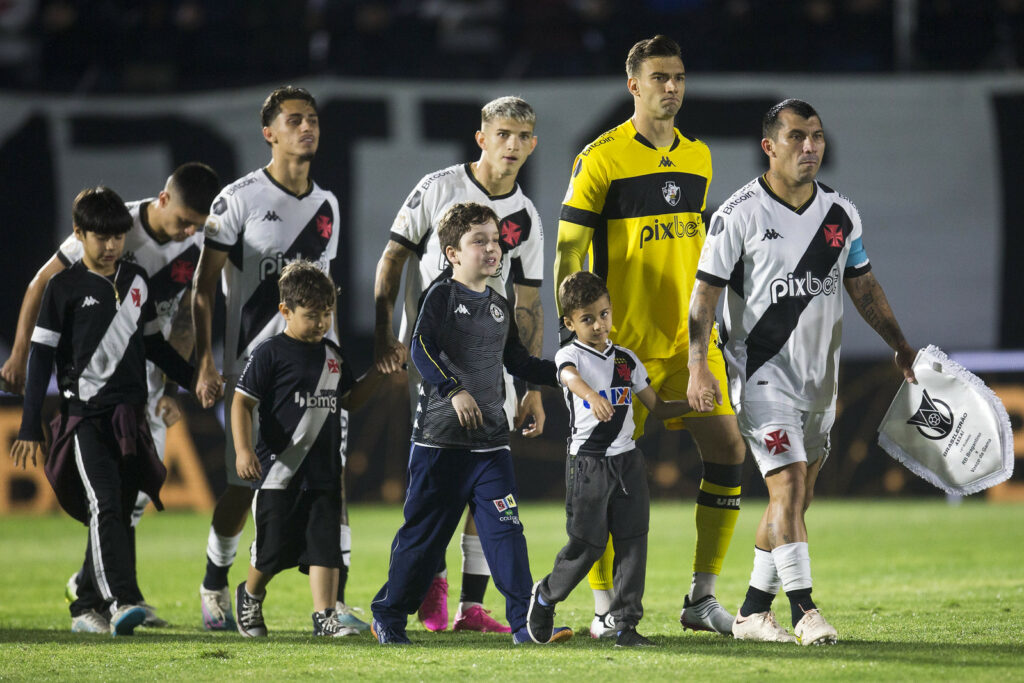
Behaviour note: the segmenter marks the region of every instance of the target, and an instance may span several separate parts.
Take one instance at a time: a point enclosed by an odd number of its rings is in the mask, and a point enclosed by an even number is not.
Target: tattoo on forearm
[[[865,283],[867,289],[858,297],[854,297],[855,304],[864,319],[889,346],[894,348],[903,342],[903,334],[885,297],[877,283]]]
[[[543,334],[543,316],[540,298],[536,297],[528,306],[517,306],[515,310],[515,316],[521,339],[524,345],[532,355],[539,356],[542,352]]]

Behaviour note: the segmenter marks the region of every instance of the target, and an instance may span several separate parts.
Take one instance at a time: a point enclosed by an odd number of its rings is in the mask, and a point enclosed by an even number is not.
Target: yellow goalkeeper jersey
[[[556,298],[558,286],[567,275],[583,268],[583,254],[588,255],[588,269],[605,279],[612,299],[614,326],[611,334],[617,343],[634,351],[641,359],[669,358],[688,351],[688,305],[706,232],[702,217],[712,173],[711,153],[705,143],[685,136],[675,129],[676,140],[668,147],[658,148],[640,134],[629,120],[591,142],[575,159],[567,192],[561,208],[555,268]]]

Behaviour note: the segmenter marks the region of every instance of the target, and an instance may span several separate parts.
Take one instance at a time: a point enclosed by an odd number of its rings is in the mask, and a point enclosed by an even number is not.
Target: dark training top
[[[145,360],[150,359],[182,386],[191,386],[193,369],[168,343],[161,334],[149,290],[149,283],[144,270],[136,264],[119,261],[113,276],[109,278],[88,269],[81,260],[52,277],[46,287],[31,344],[23,417],[19,439],[38,441],[42,439],[40,416],[53,363],[56,358],[58,385],[62,399],[62,411],[70,415],[88,417],[108,412],[118,405],[144,405],[147,400],[147,378]]]
[[[535,384],[557,386],[555,362],[532,357],[521,341],[507,300],[488,286],[484,292],[475,292],[448,277],[434,284],[426,293],[417,320],[412,342],[412,358],[423,379],[413,427],[412,441],[427,446],[481,450],[500,448],[508,445],[510,428],[504,411],[505,385],[502,374],[502,364],[513,375]],[[483,427],[471,430],[462,427],[451,401],[452,396],[464,389],[474,398],[483,416]]]
[[[341,399],[355,384],[354,376],[339,347],[328,339],[313,343],[301,341],[280,333],[261,342],[254,350],[234,390],[258,401],[259,435],[254,448],[262,469],[262,479],[252,487],[267,489],[286,489],[294,481],[304,489],[335,490],[340,488],[342,428],[339,412]]]

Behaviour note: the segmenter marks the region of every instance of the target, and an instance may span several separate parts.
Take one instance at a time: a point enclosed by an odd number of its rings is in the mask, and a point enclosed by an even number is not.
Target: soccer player
[[[691,411],[688,401],[663,402],[651,387],[644,366],[631,351],[612,342],[609,338],[613,318],[611,301],[603,281],[591,272],[579,271],[564,279],[558,291],[566,328],[575,334],[575,340],[558,351],[555,358],[571,419],[571,435],[566,466],[566,507],[569,541],[558,554],[552,572],[534,586],[527,621],[530,636],[536,643],[548,642],[554,622],[554,605],[567,597],[604,551],[610,531],[616,542],[615,593],[609,610],[617,631],[616,646],[630,647],[655,645],[635,629],[643,613],[642,603],[645,581],[650,501],[644,457],[633,441],[632,398],[637,397],[657,419],[669,419]]]
[[[532,582],[523,531],[518,514],[518,494],[509,447],[509,431],[505,407],[507,389],[502,376],[502,365],[512,374],[537,384],[555,385],[555,363],[531,356],[520,340],[506,298],[488,285],[501,266],[503,256],[497,215],[490,207],[468,201],[450,206],[438,223],[438,236],[444,255],[452,265],[452,275],[441,279],[426,291],[412,337],[412,358],[423,379],[413,427],[404,520],[392,544],[388,578],[372,602],[373,630],[380,644],[409,644],[405,620],[421,605],[450,538],[468,504],[480,534],[482,548],[497,587],[506,598],[506,615],[516,644],[530,641],[525,622]],[[553,629],[550,643],[571,638],[570,629]]]
[[[764,116],[761,146],[769,161],[769,170],[734,193],[714,215],[700,262],[689,317],[691,375],[687,397],[702,411],[711,411],[724,395],[706,360],[716,305],[724,288],[729,287],[725,309],[725,357],[731,371],[729,391],[741,429],[768,487],[769,503],[756,532],[754,564],[747,595],[736,616],[732,634],[739,639],[792,642],[794,638],[776,620],[770,606],[781,584],[789,600],[796,639],[803,645],[836,643],[837,631],[824,619],[811,597],[812,583],[805,514],[812,499],[815,481],[830,451],[829,431],[834,421],[843,309],[842,282],[860,314],[895,352],[895,361],[908,381],[915,381],[912,366],[915,353],[904,338],[883,291],[873,274],[862,240],[862,221],[850,199],[816,180],[826,145],[821,119],[811,105],[790,98],[773,106]]]
[[[157,197],[126,203],[133,227],[126,233],[123,259],[140,265],[146,272],[161,332],[183,357],[191,356],[192,340],[189,306],[180,305],[198,262],[201,243],[197,230],[205,223],[209,206],[221,186],[217,175],[208,165],[191,161],[174,170]],[[23,386],[30,338],[40,307],[45,288],[50,278],[82,259],[83,243],[72,233],[60,246],[58,250],[39,270],[29,285],[24,296],[11,355],[0,370],[0,374],[18,391]],[[167,429],[181,419],[181,410],[176,398],[177,386],[165,383],[164,372],[147,360],[148,397],[146,415],[158,455],[163,460]],[[134,546],[134,529],[150,499],[144,492],[140,492],[132,516],[131,540]],[[153,607],[141,599],[147,614],[144,626],[166,626]],[[76,572],[67,582],[66,597],[75,601],[80,572]]]
[[[627,87],[635,104],[632,118],[602,135],[577,156],[560,216],[555,265],[555,287],[569,274],[582,269],[584,256],[589,257],[588,269],[604,279],[617,307],[616,324],[611,330],[615,342],[631,349],[646,367],[653,390],[666,399],[680,400],[686,396],[688,303],[705,234],[701,215],[712,173],[710,153],[705,143],[682,135],[672,124],[685,92],[685,71],[677,43],[661,35],[635,43],[626,59]],[[715,586],[738,516],[744,445],[728,400],[708,413],[693,412],[664,422],[668,430],[688,429],[697,446],[704,468],[695,510],[697,536],[692,581],[679,619],[684,628],[730,634],[733,617],[715,599]],[[595,614],[591,636],[614,635],[616,629],[607,620],[610,600],[613,542],[589,576],[595,599]],[[710,367],[724,386],[725,372],[721,354],[714,345],[709,352]],[[647,414],[645,405],[634,406],[635,440],[642,435]]]
[[[478,161],[456,165],[429,174],[419,181],[399,211],[377,269],[375,288],[376,311],[375,356],[378,370],[388,374],[404,367],[420,296],[448,265],[437,237],[437,225],[447,209],[456,202],[471,201],[491,207],[499,217],[502,256],[500,269],[488,284],[504,296],[508,279],[512,279],[515,295],[515,319],[525,346],[535,357],[542,353],[543,314],[539,293],[543,275],[543,232],[539,215],[516,181],[519,170],[537,145],[535,110],[519,97],[506,96],[490,101],[481,109],[481,126],[474,136],[482,151]],[[463,571],[460,601],[453,630],[509,632],[509,628],[492,619],[482,605],[490,573],[471,515],[467,517],[462,540]],[[510,422],[520,428],[532,414],[534,422],[522,432],[529,439],[542,434],[545,416],[539,391],[530,385],[517,408],[516,393],[506,372],[506,413]],[[447,573],[442,555],[442,564],[419,611],[420,620],[431,631],[442,631],[448,626]],[[411,256],[417,268],[406,277],[406,290],[399,339],[394,336],[392,318],[403,269]],[[414,366],[409,368],[410,400],[415,411],[420,378]]]
[[[16,466],[43,455],[41,411],[55,360],[62,407],[52,424],[54,439],[45,467],[62,508],[90,528],[82,580],[70,608],[73,631],[130,635],[146,618],[137,584],[131,534],[131,512],[141,487],[161,509],[158,492],[167,473],[155,450],[146,419],[147,357],[176,381],[190,388],[194,370],[168,343],[161,334],[148,278],[141,266],[122,260],[125,236],[134,223],[122,199],[110,189],[102,186],[81,191],[73,204],[74,235],[82,244],[80,259],[50,279],[45,288],[30,347],[22,425],[11,452]]]
[[[359,630],[340,623],[335,610],[341,553],[339,547],[341,495],[341,464],[338,456],[343,429],[337,413],[343,407],[357,407],[367,398],[381,377],[374,368],[358,383],[337,344],[325,339],[336,305],[336,290],[329,276],[308,260],[295,260],[283,268],[279,281],[280,297],[279,310],[286,323],[285,331],[261,342],[252,353],[236,385],[231,414],[238,476],[256,488],[253,509],[256,532],[248,578],[236,588],[237,627],[242,636],[253,637],[268,635],[262,612],[267,583],[281,570],[296,566],[309,575],[314,608],[312,616],[314,636],[337,637],[359,634]],[[254,450],[252,411],[259,406],[259,436]]]
[[[310,166],[318,147],[320,131],[315,98],[305,89],[288,86],[275,89],[265,100],[261,108],[262,134],[271,151],[271,162],[225,187],[212,203],[197,271],[193,308],[198,370],[197,396],[208,406],[224,386],[226,415],[230,415],[233,388],[254,346],[284,330],[284,319],[278,314],[278,276],[285,264],[300,257],[313,261],[326,273],[337,251],[338,205],[334,194],[319,187],[310,177]],[[234,630],[228,575],[252,498],[252,488],[237,475],[230,419],[226,421],[225,466],[229,485],[216,503],[208,539],[206,572],[200,590],[204,627],[213,630]],[[226,380],[217,372],[211,344],[211,328],[217,283],[223,271],[226,306],[223,370]],[[336,342],[338,333],[332,328],[326,336]],[[343,514],[343,540],[348,526]],[[339,584],[346,578],[343,570]]]

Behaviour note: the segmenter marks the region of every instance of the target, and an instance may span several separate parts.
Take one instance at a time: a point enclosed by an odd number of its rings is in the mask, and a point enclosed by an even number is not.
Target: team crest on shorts
[[[781,454],[787,452],[790,446],[790,442],[788,436],[784,430],[777,430],[767,433],[765,440],[765,444],[770,454],[775,455]]]
[[[501,307],[494,303],[490,304],[490,313],[493,319],[500,324],[505,321],[505,314]]]
[[[679,203],[681,196],[681,191],[678,185],[673,181],[668,181],[663,185],[662,190],[663,196],[665,200],[669,205],[674,207]]]

